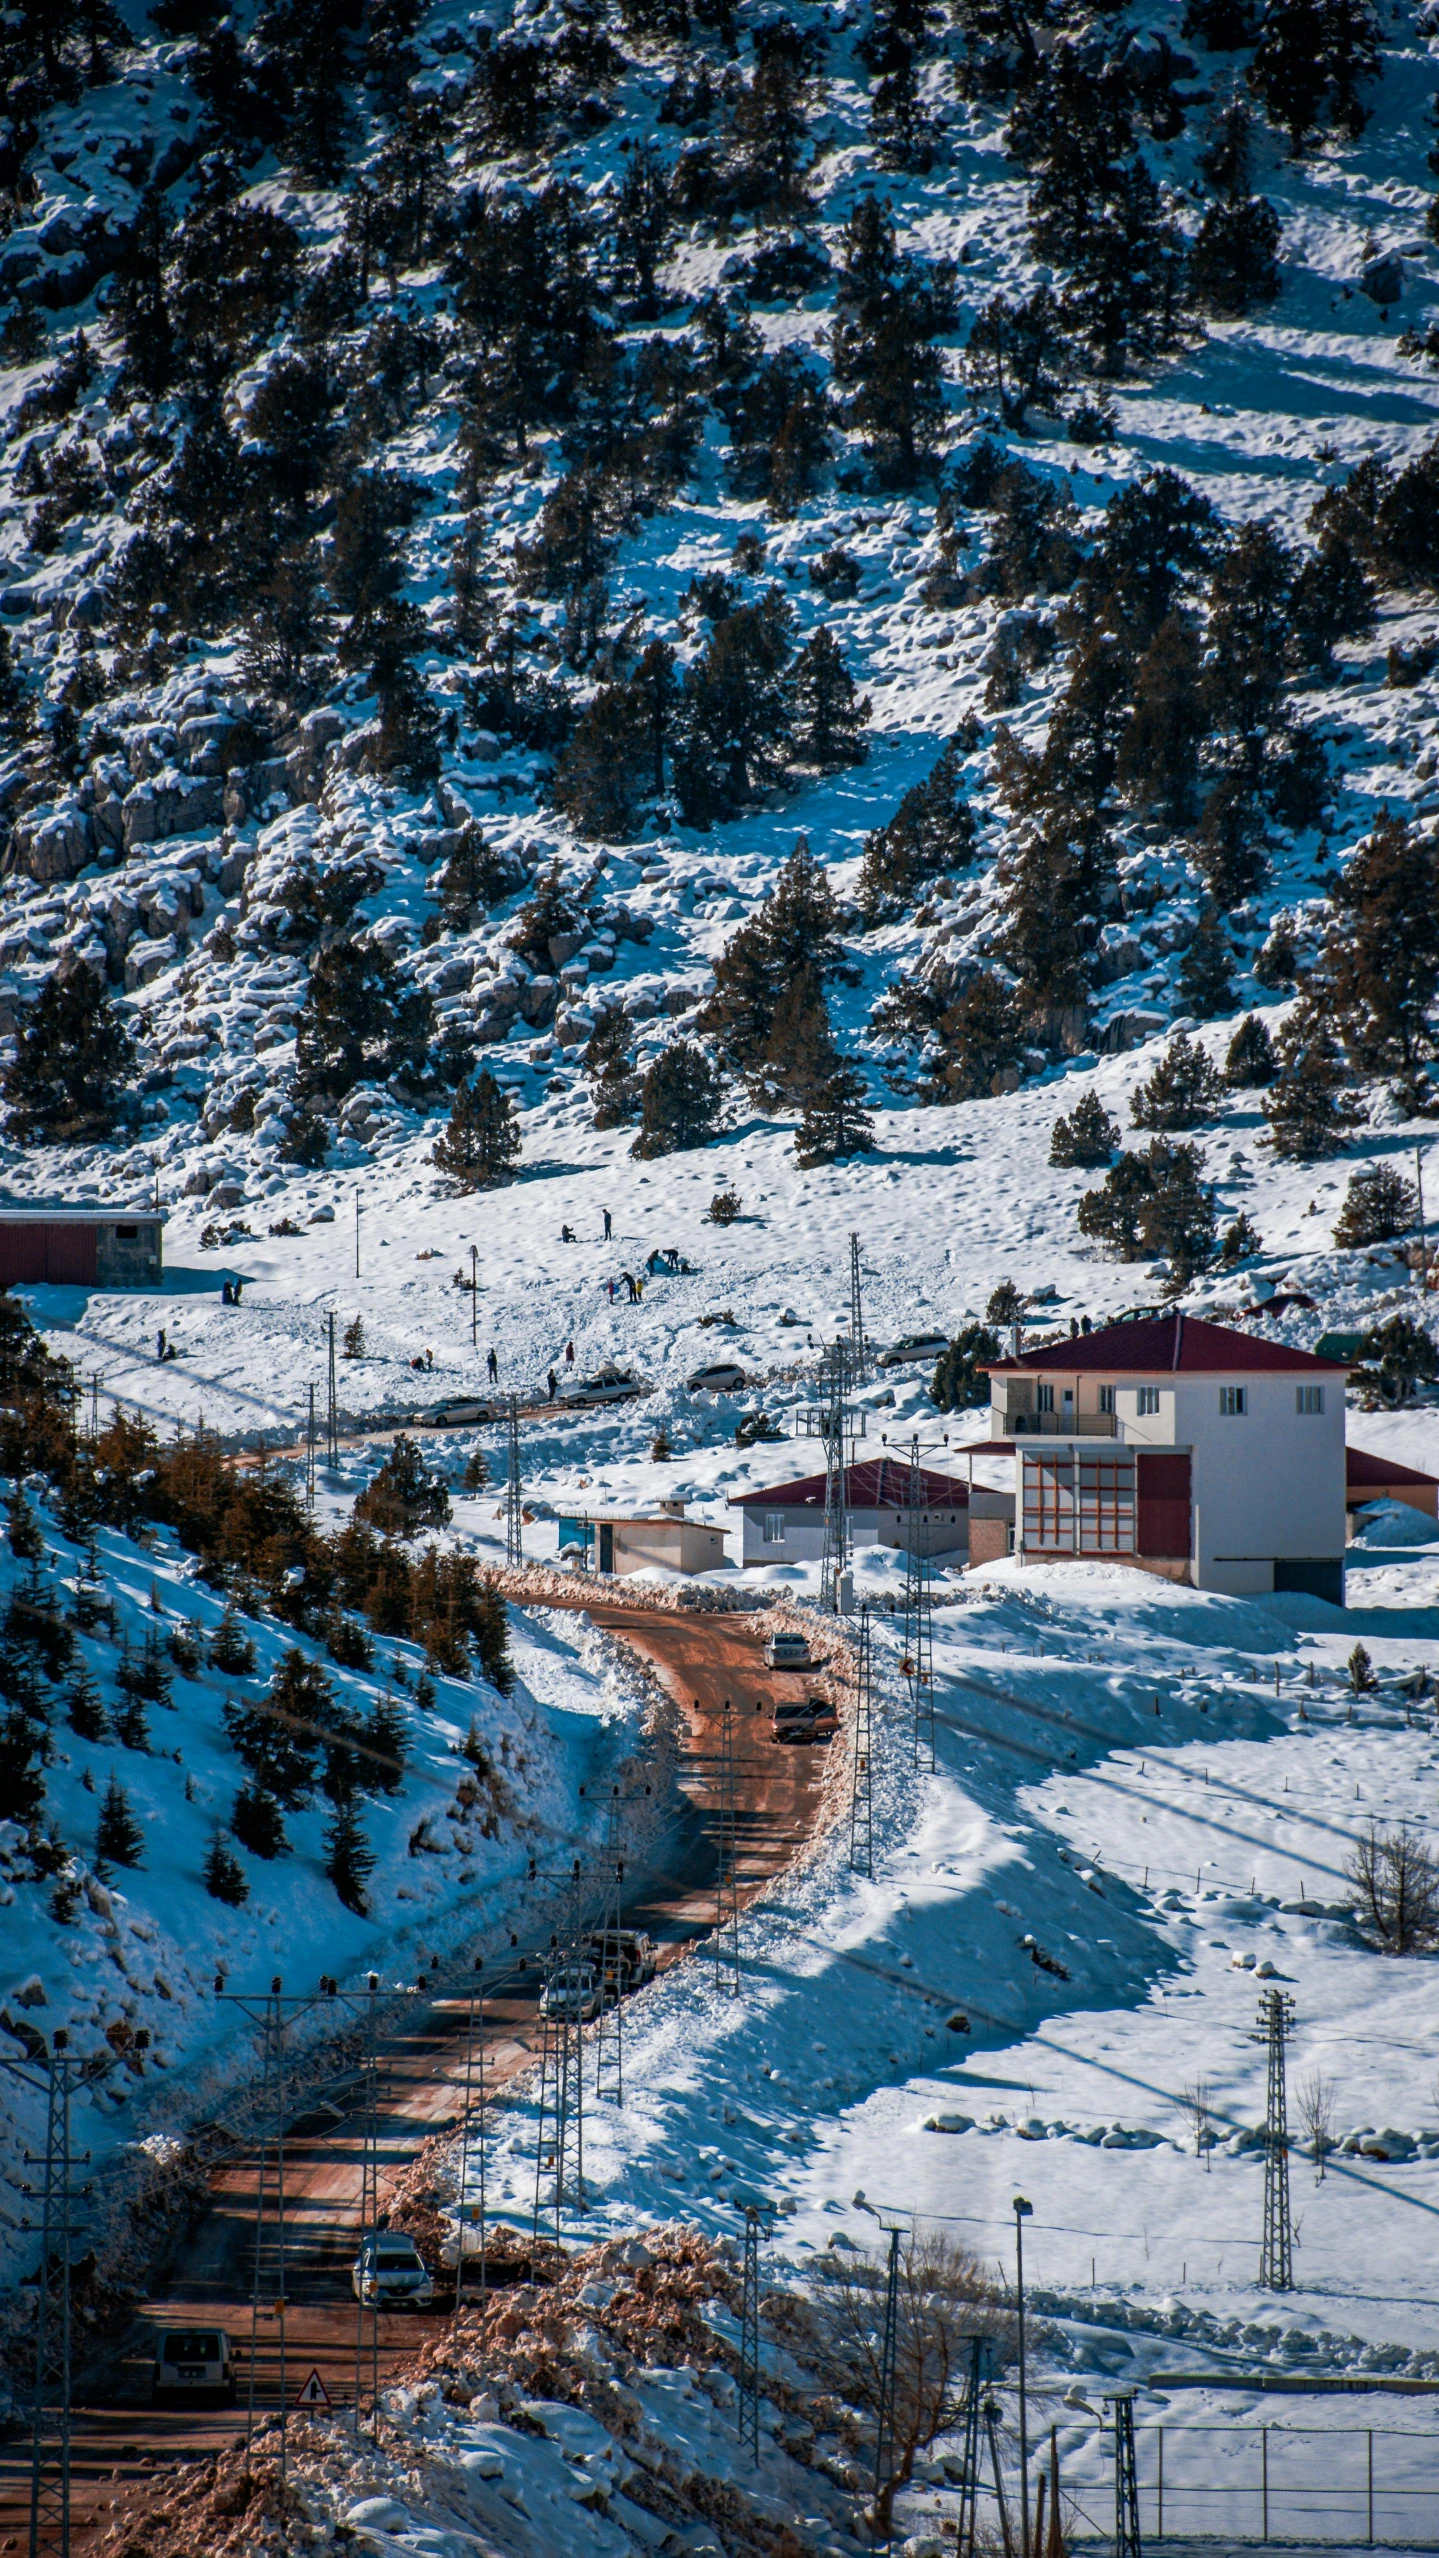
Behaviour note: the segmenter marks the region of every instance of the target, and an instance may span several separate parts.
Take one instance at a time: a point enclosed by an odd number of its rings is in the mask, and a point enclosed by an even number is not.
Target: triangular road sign
[[[297,2394],[294,2403],[297,2408],[330,2407],[331,2399],[317,2368],[312,2369],[307,2379]]]

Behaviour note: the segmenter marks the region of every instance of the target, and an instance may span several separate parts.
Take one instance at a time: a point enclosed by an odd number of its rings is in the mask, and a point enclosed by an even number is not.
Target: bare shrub
[[[1183,2105],[1193,2125],[1196,2157],[1203,2157],[1207,2173],[1210,2166],[1210,2151],[1213,2144],[1210,2129],[1211,2093],[1209,2080],[1202,2077],[1184,2087],[1182,2094]]]
[[[1385,1952],[1400,1956],[1426,1951],[1439,1937],[1439,1872],[1431,1851],[1407,1823],[1386,1831],[1372,1822],[1343,1869],[1355,1892],[1358,1914]]]
[[[1317,2071],[1299,2085],[1297,2092],[1297,2110],[1306,2141],[1316,2166],[1316,2183],[1324,2181],[1326,2158],[1334,2146],[1333,2127],[1336,2092],[1335,2083]]]

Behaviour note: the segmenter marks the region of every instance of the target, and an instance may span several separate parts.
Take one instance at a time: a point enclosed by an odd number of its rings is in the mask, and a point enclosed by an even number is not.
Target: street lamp
[[[1031,2558],[1028,2466],[1023,2252],[1022,2233],[1024,2219],[1033,2215],[1033,2206],[1025,2197],[1015,2196],[1013,2202],[1016,2230],[1018,2326],[1019,2418],[1021,2481],[1021,2558]]]

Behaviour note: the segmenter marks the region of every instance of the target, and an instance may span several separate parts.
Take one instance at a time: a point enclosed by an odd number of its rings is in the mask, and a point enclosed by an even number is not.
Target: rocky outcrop
[[[223,821],[223,784],[216,778],[185,775],[171,768],[156,778],[141,782],[126,795],[121,810],[124,848],[128,851],[184,834],[218,828]]]

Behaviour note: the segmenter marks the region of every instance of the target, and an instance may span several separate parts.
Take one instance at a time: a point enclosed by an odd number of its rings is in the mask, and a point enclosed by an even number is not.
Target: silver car
[[[498,1417],[496,1406],[490,1398],[461,1394],[444,1398],[421,1416],[427,1425],[438,1428],[448,1428],[491,1423]]]
[[[703,1366],[692,1372],[685,1380],[687,1390],[693,1392],[741,1392],[748,1382],[744,1370],[735,1363],[722,1361]]]
[[[400,2232],[380,2231],[366,2237],[352,2266],[352,2288],[357,2299],[367,2307],[426,2307],[434,2298],[434,2286],[412,2238]]]
[[[646,1386],[635,1378],[632,1371],[608,1367],[597,1370],[591,1377],[570,1382],[560,1387],[559,1400],[565,1404],[594,1405],[611,1404],[638,1397],[647,1391]]]
[[[930,1332],[903,1335],[878,1355],[877,1364],[880,1369],[889,1369],[912,1363],[936,1361],[948,1351],[950,1344],[946,1335]]]

